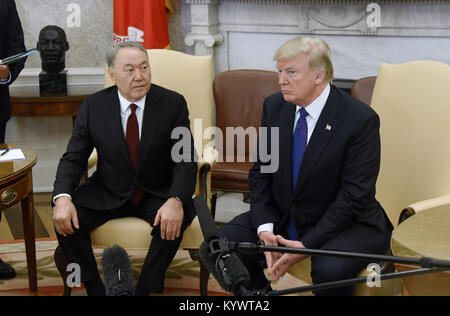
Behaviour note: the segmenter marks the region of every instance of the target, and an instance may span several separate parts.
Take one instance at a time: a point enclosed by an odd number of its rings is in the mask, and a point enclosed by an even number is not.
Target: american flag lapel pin
[[[331,131],[332,127],[328,124],[326,126],[326,130],[329,131]]]

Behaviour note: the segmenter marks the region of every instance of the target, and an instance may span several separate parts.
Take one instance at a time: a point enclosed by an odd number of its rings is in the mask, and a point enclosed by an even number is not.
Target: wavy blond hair
[[[326,73],[325,79],[329,82],[333,81],[334,77],[334,72],[333,65],[330,58],[331,53],[328,44],[323,40],[319,38],[298,36],[285,42],[275,53],[274,60],[278,61],[285,58],[289,58],[302,53],[306,53],[309,67],[312,72],[316,72],[323,69]]]

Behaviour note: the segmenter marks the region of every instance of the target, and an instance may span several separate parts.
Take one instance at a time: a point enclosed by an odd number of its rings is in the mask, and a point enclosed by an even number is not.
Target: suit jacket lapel
[[[279,127],[280,129],[280,133],[279,137],[280,143],[280,174],[283,179],[290,179],[289,184],[286,188],[292,195],[293,189],[291,184],[292,182],[292,142],[293,134],[295,114],[296,110],[296,105],[286,102],[283,108],[284,110],[281,115],[280,122],[282,122]],[[287,124],[283,124],[284,122],[290,122]]]
[[[105,113],[111,113],[111,117],[107,120],[108,128],[110,132],[111,138],[115,140],[119,143],[117,155],[120,155],[122,159],[128,163],[131,169],[133,169],[131,161],[129,155],[126,142],[122,124],[120,104],[117,87],[111,90],[109,95],[107,97],[105,104],[107,108]]]
[[[338,125],[337,117],[339,113],[335,102],[336,90],[332,87],[327,101],[323,109],[307,147],[304,155],[296,187],[293,196],[293,200],[298,195],[306,181],[311,171],[325,149]]]
[[[146,100],[143,119],[143,123],[140,142],[139,151],[139,168],[141,168],[143,163],[144,159],[148,153],[149,149],[158,127],[161,120],[159,118],[162,116],[159,114],[162,110],[161,107],[160,100],[162,96],[157,86],[152,85],[151,89],[147,95]]]

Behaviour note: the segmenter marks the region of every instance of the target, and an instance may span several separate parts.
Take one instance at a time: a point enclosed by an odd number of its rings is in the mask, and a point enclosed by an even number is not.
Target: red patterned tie
[[[131,113],[129,117],[128,116],[126,131],[126,140],[127,146],[131,162],[137,174],[138,168],[138,164],[139,142],[139,127],[136,114],[136,110],[137,106],[134,104],[130,104]],[[137,185],[134,190],[130,199],[136,206],[140,202],[143,197],[144,193]]]

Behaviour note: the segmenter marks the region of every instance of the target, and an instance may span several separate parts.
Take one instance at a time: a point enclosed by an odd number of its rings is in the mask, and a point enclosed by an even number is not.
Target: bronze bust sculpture
[[[42,65],[42,71],[39,76],[40,91],[41,96],[67,95],[67,71],[65,70],[65,53],[69,48],[69,44],[66,37],[65,31],[60,27],[53,25],[47,25],[40,32],[37,47],[40,53]]]
[[[69,48],[69,44],[66,37],[65,31],[61,28],[57,26],[53,25],[49,25],[44,27],[40,32],[39,37],[39,41],[36,47],[39,49],[42,63],[42,68],[45,72],[50,73],[58,73],[64,70],[65,66],[65,53]]]

